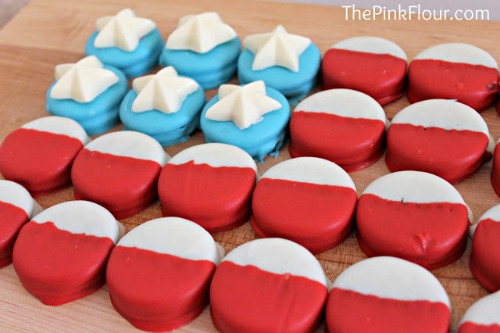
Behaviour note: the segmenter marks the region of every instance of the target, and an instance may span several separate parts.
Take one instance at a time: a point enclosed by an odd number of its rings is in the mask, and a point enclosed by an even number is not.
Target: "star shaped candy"
[[[168,114],[173,113],[178,111],[186,97],[197,90],[199,86],[194,80],[183,77],[179,77],[173,67],[166,67],[158,72],[156,75],[149,75],[133,80],[133,88],[138,94],[132,105],[132,111],[137,112],[143,112],[153,110],[157,110]]]
[[[126,51],[132,51],[136,49],[142,37],[146,35],[155,28],[155,23],[148,19],[136,17],[135,13],[130,9],[123,9],[115,16],[108,16],[100,18],[96,22],[96,27],[99,32],[96,37],[94,42],[94,46],[99,48],[116,47]]]
[[[243,86],[225,84],[220,86],[218,93],[219,101],[213,105],[207,110],[206,115],[208,119],[219,121],[233,121],[238,128],[245,129],[257,123],[263,119],[262,115],[281,108],[281,103],[266,95],[266,89],[264,81],[256,81]]]
[[[285,67],[297,73],[299,69],[299,57],[310,44],[310,39],[305,37],[288,33],[283,26],[278,25],[273,32],[253,35],[246,38],[244,42],[246,48],[250,50],[254,55],[254,60],[252,66],[252,70],[262,70],[274,66],[280,66]]]
[[[110,70],[103,68],[103,64],[94,56],[88,56],[73,64],[61,64],[56,66],[55,71],[55,76],[56,82],[52,88],[50,93],[50,97],[56,99],[72,99],[78,102],[83,103],[89,102],[93,100],[111,86],[119,81],[118,76]]]
[[[166,47],[173,50],[190,50],[199,53],[205,53],[237,36],[236,32],[228,25],[223,22],[217,13],[213,12],[202,13],[202,14],[186,16],[180,19],[177,29],[169,36],[166,43]]]

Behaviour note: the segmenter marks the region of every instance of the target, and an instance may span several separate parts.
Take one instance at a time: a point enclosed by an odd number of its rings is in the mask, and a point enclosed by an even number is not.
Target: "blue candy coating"
[[[180,75],[192,78],[200,84],[205,90],[215,88],[222,84],[231,80],[235,75],[238,56],[241,50],[240,38],[236,37],[231,40],[217,46],[208,52],[204,53],[199,53],[188,50],[174,50],[164,47],[159,60],[161,66],[165,67],[170,66],[174,67]]]
[[[214,96],[205,106],[202,111],[201,116],[200,125],[205,137],[206,142],[217,142],[229,144],[237,146],[243,149],[259,162],[263,162],[266,155],[277,156],[285,140],[286,129],[290,118],[290,106],[286,98],[278,91],[272,88],[266,87],[266,94],[270,97],[278,101],[282,106],[280,109],[270,112],[264,115],[261,121],[243,130],[238,128],[233,121],[217,121],[206,118],[206,112],[212,105],[219,101],[218,95]]]
[[[126,94],[120,107],[120,118],[124,125],[124,129],[128,129],[144,133],[149,135],[156,139],[162,146],[168,146],[188,140],[191,133],[199,126],[200,112],[205,102],[205,93],[200,86],[196,91],[188,95],[177,112],[169,114],[164,113],[158,110],[153,110],[142,112],[135,112],[131,110],[133,103],[138,94],[132,89]]]
[[[316,45],[311,43],[299,57],[299,72],[294,72],[285,67],[277,66],[273,66],[262,70],[252,71],[252,66],[254,59],[254,54],[248,49],[243,50],[238,59],[238,77],[241,84],[244,84],[259,80],[263,80],[267,86],[271,87],[279,91],[288,97],[293,98],[299,96],[304,96],[312,90],[316,84],[317,76],[321,62],[321,55],[320,51]]]
[[[116,47],[96,48],[94,42],[98,32],[94,32],[87,41],[85,47],[85,53],[88,55],[94,55],[103,63],[107,65],[113,66],[121,70],[129,78],[137,77],[145,74],[157,67],[160,54],[163,48],[163,40],[158,29],[154,28],[151,32],[144,36],[140,41],[136,49],[132,51],[126,51]]]
[[[86,131],[88,135],[94,135],[102,133],[110,129],[119,123],[118,113],[120,104],[124,96],[128,90],[128,81],[124,74],[116,68],[104,65],[104,68],[110,70],[118,76],[119,81],[107,89],[93,100],[86,103],[81,103],[71,99],[55,99],[50,96],[51,91],[56,82],[52,83],[47,91],[46,96],[47,101],[46,106],[47,111],[54,115],[70,118],[78,122]]]

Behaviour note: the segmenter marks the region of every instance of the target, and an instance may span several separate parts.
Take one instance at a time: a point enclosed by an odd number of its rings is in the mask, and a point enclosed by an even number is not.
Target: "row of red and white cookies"
[[[245,243],[224,256],[224,251],[202,227],[188,220],[176,217],[161,218],[145,222],[123,236],[123,228],[105,208],[89,201],[69,201],[51,207],[39,213],[39,207],[27,191],[18,184],[8,181],[0,181],[1,193],[9,193],[8,200],[1,202],[2,215],[9,217],[9,226],[23,225],[13,249],[14,267],[24,287],[45,304],[60,305],[83,297],[98,289],[107,281],[112,303],[116,310],[136,327],[149,331],[171,330],[188,323],[201,313],[209,301],[213,324],[222,332],[308,332],[315,328],[325,313],[328,330],[342,332],[366,331],[400,332],[410,330],[416,332],[448,332],[451,306],[446,292],[437,279],[426,269],[408,261],[392,257],[376,257],[359,262],[348,268],[331,284],[316,258],[305,248],[291,241],[280,238],[264,238]],[[500,326],[500,319],[496,313],[500,304],[500,291],[480,299],[470,308],[461,320],[459,332],[496,332]],[[498,206],[488,212],[477,228],[476,236],[483,225],[497,224],[500,211]]]

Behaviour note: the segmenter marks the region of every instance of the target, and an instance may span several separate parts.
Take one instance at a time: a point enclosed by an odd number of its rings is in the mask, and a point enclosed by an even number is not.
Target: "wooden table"
[[[334,42],[351,36],[372,35],[388,38],[401,46],[411,59],[421,50],[435,44],[445,42],[463,42],[473,44],[484,49],[500,61],[500,45],[498,41],[500,22],[459,21],[345,21],[343,8],[264,2],[252,2],[237,0],[198,1],[194,0],[174,1],[147,1],[91,0],[70,1],[56,0],[34,0],[0,32],[0,142],[9,133],[28,121],[45,115],[45,92],[53,78],[54,65],[61,63],[72,63],[83,57],[84,43],[93,30],[95,19],[105,15],[111,15],[128,5],[141,16],[154,19],[165,39],[174,28],[180,16],[207,11],[217,11],[243,38],[250,34],[269,31],[281,23],[291,32],[310,37],[324,53]],[[57,331],[116,332],[133,331],[132,326],[115,312],[111,305],[106,287],[83,299],[58,307],[45,306],[23,289],[11,265],[0,270],[0,331]],[[453,308],[451,330],[455,330],[462,315],[473,302],[488,293],[473,279],[468,266],[471,241],[464,256],[454,264],[433,271],[445,287],[452,301]],[[489,184],[491,162],[483,166],[474,176],[456,186],[474,212],[475,220],[490,207],[500,202]],[[330,279],[334,280],[345,268],[365,257],[358,247],[353,233],[342,245],[317,255]],[[256,236],[247,222],[236,230],[215,234],[215,239],[224,245],[226,252]],[[388,172],[385,163],[381,160],[369,168],[351,174],[360,194],[372,180]],[[178,330],[182,332],[215,332],[207,309],[194,322]],[[129,229],[147,220],[161,216],[159,204],[155,203],[142,213],[122,221]],[[46,208],[58,203],[73,199],[73,189],[69,188],[36,199]],[[500,119],[491,107],[482,114],[496,140],[500,137]],[[172,155],[191,145],[204,142],[202,134],[198,133],[186,143],[167,148],[167,152]],[[408,103],[405,97],[384,107],[390,119]],[[277,159],[269,158],[258,168],[261,174],[271,166],[289,157],[286,147]]]

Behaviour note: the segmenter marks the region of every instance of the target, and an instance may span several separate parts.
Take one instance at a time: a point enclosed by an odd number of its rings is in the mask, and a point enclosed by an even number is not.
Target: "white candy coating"
[[[293,159],[287,160],[272,167],[264,173],[261,179],[265,178],[289,180],[307,183],[345,187],[351,188],[356,191],[355,185],[349,175],[343,169],[333,162],[324,159],[313,157],[299,157]]]
[[[311,39],[299,35],[289,34],[283,26],[279,25],[271,32],[252,35],[245,38],[244,43],[245,47],[251,51],[254,55],[254,59],[252,65],[252,70],[256,71],[265,69],[270,67],[279,66],[287,68],[294,72],[299,72],[299,60],[300,56],[307,48],[311,43]]]
[[[406,53],[396,44],[393,42],[384,38],[368,36],[361,37],[354,37],[343,40],[333,45],[332,48],[339,49],[361,52],[380,54],[388,54],[406,61],[407,59]]]
[[[251,156],[242,149],[232,145],[217,143],[205,143],[207,144],[196,145],[186,149],[173,156],[168,163],[171,164],[178,165],[187,163],[191,161],[195,164],[207,164],[213,167],[231,167],[252,168],[257,174],[257,167],[255,162]]]
[[[93,202],[79,200],[77,201],[71,201],[60,203],[45,210],[33,218],[32,222],[41,224],[51,222],[59,229],[67,231],[76,234],[82,234],[105,238],[110,238],[115,244],[120,236],[120,226],[111,213],[103,207]]]
[[[392,124],[411,124],[417,126],[432,127],[436,127],[448,130],[466,130],[483,133],[489,137],[489,131],[486,123],[479,113],[472,108],[455,100],[437,99],[432,99],[415,103],[408,106],[399,112],[392,120]]]
[[[159,143],[151,137],[143,133],[132,131],[119,131],[103,135],[87,144],[85,147],[87,150],[110,154],[117,156],[129,157],[138,159],[154,161],[162,166],[168,162],[169,158],[168,154],[163,149]]]
[[[405,260],[393,257],[376,257],[363,260],[351,266],[341,273],[333,283],[332,289],[336,288],[344,290],[349,290],[362,294],[376,296],[382,298],[406,301],[422,301],[439,302],[444,304],[451,309],[451,304],[448,296],[445,290],[435,276],[425,269],[418,265]]]
[[[39,213],[42,209],[38,203],[33,199],[28,191],[22,186],[12,181],[4,180],[0,180],[0,202],[8,203],[21,209],[25,212],[28,218],[31,218],[35,215]]]
[[[491,325],[495,324],[500,325],[500,291],[488,295],[482,298],[477,301],[468,309],[463,317],[460,322],[460,326],[461,325],[466,322],[475,323],[481,325]]]
[[[82,126],[77,122],[72,119],[63,117],[55,116],[49,116],[45,117],[39,118],[22,125],[21,128],[29,129],[56,134],[64,135],[79,140],[83,145],[87,144],[90,140]]]
[[[424,59],[428,59],[439,60],[456,63],[463,63],[473,65],[481,65],[492,68],[499,69],[496,60],[487,52],[473,45],[462,43],[442,43],[444,44],[439,44],[426,49],[421,52],[414,58],[415,60]]]
[[[331,89],[316,93],[308,97],[298,104],[294,111],[315,112],[327,113],[344,117],[353,118],[360,118],[378,120],[382,121],[385,125],[386,121],[386,117],[383,109],[377,101],[366,94],[350,89]]]
[[[210,234],[199,225],[191,221],[182,218],[174,217],[166,217],[152,220],[144,223],[135,228],[123,237],[117,245],[125,247],[134,247],[163,254],[167,254],[190,260],[205,260],[218,264],[224,255],[220,253],[216,243]]]
[[[328,280],[318,260],[305,248],[291,241],[279,238],[265,238],[258,239],[242,244],[229,253],[222,261],[228,261],[241,266],[251,265],[268,272],[276,274],[289,274],[304,277],[317,282],[328,288]]]
[[[418,203],[436,203],[441,202],[465,204],[465,203],[459,192],[449,183],[443,179],[435,175],[429,173],[417,171],[400,171],[382,176],[371,183],[365,190],[362,195],[368,194],[372,194],[384,199],[394,201]]]

